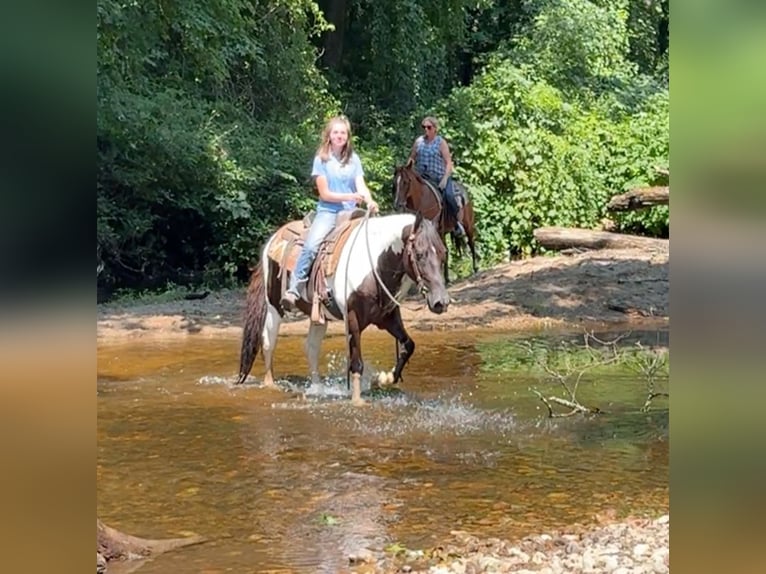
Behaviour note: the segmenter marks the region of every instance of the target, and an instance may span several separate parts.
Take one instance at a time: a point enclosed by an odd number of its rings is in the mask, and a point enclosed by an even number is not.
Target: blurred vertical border
[[[673,349],[671,420],[671,572],[766,572],[766,555],[759,550],[763,527],[766,462],[764,410],[766,403],[766,307],[766,242],[764,202],[766,175],[766,3],[753,0],[672,0],[670,36],[671,131],[671,313]]]
[[[92,270],[95,233],[94,153],[95,131],[95,64],[94,3],[33,0],[27,3],[7,2],[0,7],[0,192],[0,432],[0,455],[4,466],[0,478],[0,537],[3,541],[0,565],[1,572],[92,572],[95,529],[95,282]]]

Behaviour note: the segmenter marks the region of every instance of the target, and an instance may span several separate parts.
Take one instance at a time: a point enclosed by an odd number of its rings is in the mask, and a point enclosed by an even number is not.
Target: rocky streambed
[[[492,539],[480,539],[461,531],[453,531],[450,538],[441,545],[426,551],[414,551],[392,548],[384,558],[351,556],[352,572],[376,574],[406,573],[451,574],[503,573],[548,574],[588,573],[635,574],[664,574],[669,572],[669,515],[664,515],[656,519],[632,519],[579,531],[566,531],[530,536],[514,542]]]

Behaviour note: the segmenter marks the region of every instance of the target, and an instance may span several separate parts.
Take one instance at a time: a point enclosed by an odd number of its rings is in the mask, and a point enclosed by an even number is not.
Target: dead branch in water
[[[613,363],[621,359],[617,344],[626,334],[621,335],[610,341],[602,341],[590,333],[584,333],[584,349],[586,353],[583,359],[581,354],[574,353],[564,345],[552,353],[547,349],[542,356],[536,353],[532,353],[536,365],[552,380],[557,381],[567,396],[563,398],[554,395],[546,397],[536,389],[531,389],[541,400],[548,410],[550,418],[563,417],[568,417],[579,413],[598,414],[602,412],[599,408],[586,406],[577,399],[577,392],[581,381],[585,374],[595,368]],[[591,340],[601,345],[601,349],[607,349],[606,356],[600,355],[591,345]],[[563,406],[571,410],[563,413],[554,411],[552,404]],[[563,361],[558,361],[559,356],[563,356]]]
[[[564,342],[554,349],[546,348],[542,350],[533,348],[529,343],[524,344],[537,368],[543,373],[545,379],[558,383],[563,396],[551,395],[546,396],[537,388],[529,388],[541,401],[547,409],[549,418],[569,417],[578,414],[599,414],[603,412],[600,408],[583,404],[577,396],[580,383],[586,374],[596,368],[615,363],[624,363],[634,372],[646,381],[648,394],[641,411],[647,411],[653,399],[662,396],[668,397],[670,393],[655,390],[655,384],[658,379],[667,377],[668,349],[648,349],[639,343],[632,349],[620,349],[619,342],[630,333],[625,333],[608,341],[601,340],[591,332],[584,334],[584,345],[580,347]],[[555,407],[566,407],[565,411]]]
[[[171,550],[204,542],[204,538],[196,535],[184,538],[166,539],[147,539],[129,535],[108,526],[97,518],[97,570],[100,565],[104,566],[111,561],[134,560],[167,552]]]
[[[655,383],[659,378],[668,379],[668,354],[667,349],[647,349],[639,342],[627,363],[629,368],[646,380],[647,386],[647,397],[641,410],[645,412],[649,410],[653,399],[662,396],[669,397],[669,393],[662,391],[655,391]]]

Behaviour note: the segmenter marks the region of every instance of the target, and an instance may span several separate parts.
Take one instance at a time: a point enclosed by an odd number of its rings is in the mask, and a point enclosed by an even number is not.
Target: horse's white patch
[[[263,282],[265,290],[266,296],[267,301],[268,299],[269,285],[269,259],[268,255],[271,243],[275,240],[275,235],[272,235],[268,240],[263,248],[261,255],[261,262],[263,277]]]
[[[377,263],[378,257],[387,249],[391,248],[397,253],[401,253],[404,248],[404,244],[401,237],[404,227],[414,223],[416,215],[408,213],[369,218],[358,226],[350,235],[343,248],[333,282],[335,298],[342,313],[346,315],[346,302],[349,295],[360,287],[365,278],[372,273],[373,266]]]

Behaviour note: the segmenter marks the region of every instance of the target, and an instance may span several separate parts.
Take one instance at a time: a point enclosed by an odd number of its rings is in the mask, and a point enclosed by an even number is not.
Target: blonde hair
[[[438,132],[440,125],[439,127],[439,122],[435,117],[431,116],[426,116],[421,122],[421,124],[428,122],[434,126],[436,132],[437,130]]]
[[[351,136],[351,128],[349,120],[344,115],[337,115],[328,120],[322,132],[321,141],[316,153],[324,163],[330,158],[331,150],[330,134],[334,125],[340,123],[346,128],[348,139],[341,152],[339,160],[344,166],[350,160],[353,154],[353,146]]]

